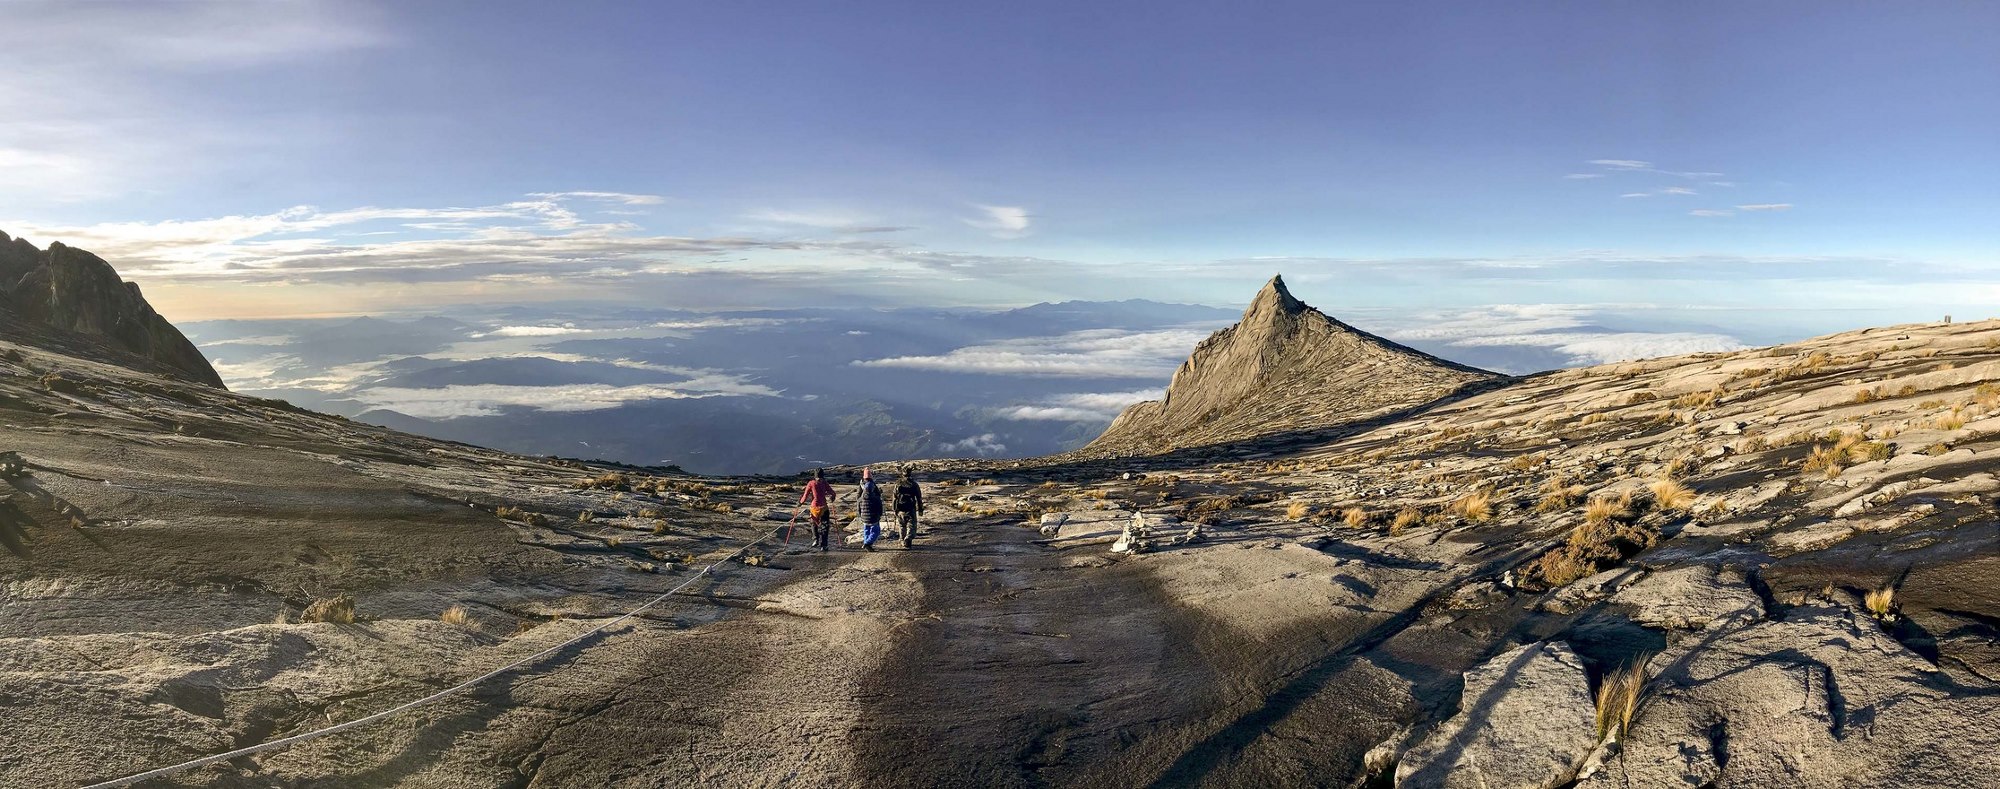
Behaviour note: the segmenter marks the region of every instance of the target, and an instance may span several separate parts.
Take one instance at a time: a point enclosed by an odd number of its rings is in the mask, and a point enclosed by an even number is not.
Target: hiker
[[[809,515],[814,537],[814,546],[823,552],[828,551],[829,535],[832,513],[833,492],[831,486],[825,481],[823,469],[814,469],[813,479],[809,481],[800,499],[800,504],[809,506]]]
[[[905,467],[900,482],[894,494],[894,507],[903,545],[906,550],[911,549],[917,528],[917,520],[924,510],[920,484],[915,480],[911,471]]]
[[[881,489],[872,479],[869,469],[863,468],[857,505],[862,521],[862,546],[869,551],[873,551],[873,544],[879,539],[881,531],[881,521],[884,509]]]

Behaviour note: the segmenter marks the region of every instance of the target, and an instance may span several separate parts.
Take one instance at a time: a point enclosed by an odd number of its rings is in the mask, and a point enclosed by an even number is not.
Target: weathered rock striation
[[[1443,360],[1349,326],[1296,299],[1276,275],[1259,292],[1237,324],[1217,332],[1199,344],[1175,374],[1163,399],[1131,405],[1084,453],[1156,451],[1222,443],[1280,433],[1318,430],[1432,402],[1472,383],[1497,378],[1496,374]]]
[[[109,263],[88,252],[53,242],[43,251],[24,239],[12,239],[0,231],[0,312],[25,325],[89,337],[119,351],[144,358],[185,379],[223,389],[222,379],[196,347],[145,300],[137,284],[123,281]]]

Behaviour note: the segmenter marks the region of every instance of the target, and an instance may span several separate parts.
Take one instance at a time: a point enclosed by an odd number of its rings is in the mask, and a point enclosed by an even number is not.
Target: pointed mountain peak
[[[1260,291],[1251,303],[1245,314],[1245,319],[1260,315],[1298,314],[1306,310],[1307,306],[1292,295],[1287,288],[1281,275],[1275,275]]]

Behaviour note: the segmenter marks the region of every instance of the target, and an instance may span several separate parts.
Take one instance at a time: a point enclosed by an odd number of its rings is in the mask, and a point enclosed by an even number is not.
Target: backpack
[[[912,481],[906,480],[896,488],[894,500],[896,510],[900,512],[915,510],[917,498],[920,494],[918,485]]]

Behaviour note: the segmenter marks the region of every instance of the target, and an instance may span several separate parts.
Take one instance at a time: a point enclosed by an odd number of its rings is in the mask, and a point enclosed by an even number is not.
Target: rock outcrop
[[[135,283],[123,281],[109,264],[91,253],[53,242],[43,251],[24,239],[12,239],[0,232],[0,313],[24,324],[88,337],[117,351],[140,357],[179,377],[222,389],[224,382],[192,342],[150,306]]]
[[[1280,433],[1317,430],[1431,402],[1473,382],[1496,378],[1495,374],[1434,357],[1342,323],[1299,301],[1288,291],[1281,277],[1272,277],[1236,324],[1205,339],[1175,374],[1163,400],[1142,402],[1129,407],[1085,452],[1154,452],[1235,441]]]
[[[1568,783],[1597,743],[1593,704],[1584,665],[1563,643],[1536,643],[1507,652],[1466,673],[1459,713],[1410,751],[1396,772],[1396,785],[1407,789],[1468,787],[1519,787],[1523,789],[1545,789]]]

